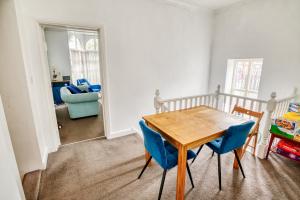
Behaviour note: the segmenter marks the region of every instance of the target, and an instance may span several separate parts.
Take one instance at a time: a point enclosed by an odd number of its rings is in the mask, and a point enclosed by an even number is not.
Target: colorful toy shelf
[[[271,125],[271,127],[270,132],[277,135],[285,137],[285,138],[293,140],[294,136],[285,132],[284,132],[278,128],[279,127],[275,125]]]
[[[272,148],[274,150],[272,151],[281,155],[296,161],[300,162],[300,104],[292,103],[290,105],[289,112],[285,114],[281,117],[274,119],[270,129],[271,136],[270,138],[268,150],[266,158],[268,158],[269,152]],[[281,139],[278,141],[280,142],[276,142],[276,145],[272,146],[275,138]]]

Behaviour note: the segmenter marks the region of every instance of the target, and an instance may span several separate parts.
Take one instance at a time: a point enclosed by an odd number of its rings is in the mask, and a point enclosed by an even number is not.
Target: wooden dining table
[[[177,200],[183,200],[185,191],[186,166],[187,158],[187,150],[193,149],[222,136],[230,126],[240,124],[246,121],[246,120],[236,116],[205,106],[201,106],[193,108],[175,111],[143,116],[143,118],[148,125],[150,127],[159,132],[164,138],[178,149],[178,169],[177,174],[176,197]],[[146,161],[150,157],[149,153],[145,151]],[[237,152],[241,153],[242,149]]]

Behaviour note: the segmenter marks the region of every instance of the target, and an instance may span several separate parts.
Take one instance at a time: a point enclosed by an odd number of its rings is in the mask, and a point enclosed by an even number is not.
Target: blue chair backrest
[[[90,84],[87,79],[83,78],[84,79],[78,79],[77,81],[77,85],[83,85],[85,83],[90,86]]]
[[[147,126],[143,120],[142,119],[139,123],[140,126],[144,137],[144,144],[146,149],[150,154],[158,163],[161,167],[165,168],[167,166],[167,162],[166,151],[165,149],[163,140],[160,134],[151,129]]]
[[[232,126],[228,129],[223,137],[223,139],[220,147],[220,151],[223,153],[225,153],[234,150],[243,146],[250,131],[252,127],[255,123],[254,121],[248,121],[248,122],[238,125]]]

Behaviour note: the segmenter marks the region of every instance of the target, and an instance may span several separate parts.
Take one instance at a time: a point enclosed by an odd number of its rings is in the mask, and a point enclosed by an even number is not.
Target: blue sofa
[[[77,82],[77,86],[86,85],[88,86],[89,91],[96,92],[100,92],[101,90],[101,85],[97,84],[91,85],[93,84],[90,84],[88,80],[83,78],[84,79],[78,79]]]
[[[84,93],[72,94],[67,87],[62,87],[60,91],[61,97],[63,101],[67,104],[69,114],[71,119],[79,118],[84,117],[91,116],[95,116],[99,114],[99,96],[97,92],[90,92]],[[82,90],[88,90],[86,86],[80,86],[79,88]]]

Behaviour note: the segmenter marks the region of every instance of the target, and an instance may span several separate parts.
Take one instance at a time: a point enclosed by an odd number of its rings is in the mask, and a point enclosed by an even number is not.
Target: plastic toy
[[[288,157],[292,159],[300,162],[300,144],[298,143],[293,142],[289,140],[286,140],[282,139],[278,142],[276,152],[284,156]]]

